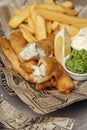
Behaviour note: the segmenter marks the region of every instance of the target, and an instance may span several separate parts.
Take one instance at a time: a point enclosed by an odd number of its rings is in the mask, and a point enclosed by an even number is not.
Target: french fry
[[[24,9],[20,11],[22,12],[20,12],[9,21],[9,26],[13,28],[17,28],[21,22],[22,23],[30,14],[30,6],[28,6]]]
[[[36,21],[36,39],[38,40],[45,39],[47,36],[46,29],[46,25],[45,20],[42,16],[38,15],[37,14]]]
[[[64,7],[60,5],[56,5],[48,4],[40,4],[42,5],[37,5],[37,9],[42,9],[50,11],[54,11],[62,13],[65,13],[66,11]]]
[[[59,26],[59,23],[55,21],[51,24],[51,29],[54,30]]]
[[[73,25],[73,26],[77,24],[87,24],[87,18],[82,18],[71,16],[65,14],[54,12],[41,9],[37,9],[37,13],[46,19],[46,20],[50,20],[60,22],[67,24]]]
[[[35,37],[31,34],[29,30],[23,26],[20,25],[19,28],[23,35],[26,41],[30,43],[31,42],[32,42],[36,41]]]
[[[50,4],[44,5],[46,4],[39,4],[41,5],[37,5],[37,9],[42,9],[50,11],[53,11],[61,13],[65,13],[69,15],[76,16],[78,15],[78,12],[76,10],[67,8],[62,6],[63,5],[59,4],[54,5]]]
[[[74,24],[74,28],[75,27],[80,29],[81,28],[87,27],[87,23],[83,24],[84,23],[77,23],[79,24]]]
[[[66,1],[62,3],[61,4],[61,5],[67,8],[73,9],[74,8],[74,4],[70,1]]]
[[[30,7],[30,15],[32,19],[32,20],[34,26],[36,22],[37,11],[36,13],[35,9],[37,5],[37,3],[35,2],[31,4]]]
[[[33,22],[31,17],[28,17],[27,20],[27,22],[29,26],[33,31],[34,32],[35,32]]]
[[[46,4],[55,4],[54,0],[43,0],[43,3]]]
[[[33,2],[30,6],[30,14],[32,21],[35,32],[35,38],[37,34],[36,33],[36,27],[37,29],[36,25],[36,21],[37,13],[35,10],[35,9],[37,5],[36,1],[34,4]]]
[[[33,23],[35,31],[35,36],[37,40],[40,40],[46,38],[46,30],[45,19],[41,16],[38,15],[35,9],[37,5],[37,3],[33,3],[30,7],[31,18],[32,18]]]
[[[23,24],[23,23],[19,25],[21,29],[22,28],[25,28],[23,29],[27,30],[32,34],[34,34],[34,30],[31,29],[33,28],[30,28],[28,24]]]
[[[51,34],[52,31],[51,26],[52,22],[50,21],[46,21],[46,30],[48,34]]]
[[[76,10],[72,9],[71,9],[64,7],[65,9],[66,14],[73,16],[77,16],[78,14],[78,12]]]

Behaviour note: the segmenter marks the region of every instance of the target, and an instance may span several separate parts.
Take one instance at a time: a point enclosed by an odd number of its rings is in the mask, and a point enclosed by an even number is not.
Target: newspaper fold
[[[11,65],[7,59],[4,55],[0,47],[0,86],[4,87],[10,95],[14,95],[14,94],[18,95],[19,98],[24,102],[35,112],[41,114],[46,114],[69,105],[75,102],[82,100],[87,99],[87,81],[81,82],[77,81],[73,81],[75,82],[75,88],[70,94],[66,94],[58,93],[58,91],[54,89],[50,91],[51,90],[49,90],[38,92],[35,89],[35,84],[32,84],[26,81],[20,76],[13,71],[11,67]],[[9,38],[9,34],[10,34],[12,30],[13,29],[9,28],[8,23],[9,20],[12,16],[13,15],[11,9],[12,11],[14,7],[18,7],[21,8],[28,4],[29,3],[33,1],[27,0],[22,0],[20,1],[14,0],[6,6],[7,5],[0,7],[0,35]],[[81,13],[80,13],[82,17],[83,15],[86,17],[84,14],[87,14],[87,7],[85,6],[86,7],[82,10],[83,3],[80,7]],[[38,0],[38,2],[42,2],[39,0]]]

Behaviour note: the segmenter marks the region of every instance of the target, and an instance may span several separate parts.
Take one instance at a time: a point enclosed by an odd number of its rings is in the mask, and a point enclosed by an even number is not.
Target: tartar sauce
[[[79,33],[74,37],[72,38],[72,42],[71,47],[74,49],[78,50],[85,49],[87,52],[87,27],[85,28],[80,29]]]

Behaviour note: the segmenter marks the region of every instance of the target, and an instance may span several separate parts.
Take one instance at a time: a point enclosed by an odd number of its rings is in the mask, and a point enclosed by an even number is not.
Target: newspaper
[[[14,95],[15,94],[24,102],[35,112],[39,114],[46,114],[55,111],[55,110],[63,108],[71,104],[81,100],[87,99],[87,81],[81,82],[77,81],[73,81],[75,82],[75,88],[70,94],[66,94],[60,93],[55,89],[38,92],[37,92],[35,88],[35,84],[32,84],[24,80],[22,77],[12,70],[11,65],[7,59],[4,55],[1,49],[0,50],[0,86],[1,86],[6,89],[6,90],[10,95]],[[13,1],[7,5],[1,7],[0,10],[0,28],[1,36],[5,36],[5,37],[9,38],[9,34],[13,31],[8,25],[8,22],[10,18],[11,18],[13,14],[12,10],[16,7],[22,8],[27,5],[27,4],[33,2],[29,0],[15,0]],[[80,8],[80,12],[81,16],[84,15],[84,11],[87,15],[87,8],[85,5],[84,10],[82,10],[82,6],[83,4],[79,3],[81,4]],[[39,0],[38,0],[38,2],[42,2]],[[86,16],[85,14],[85,18]]]
[[[39,117],[31,118],[27,117],[20,112],[20,111],[15,108],[5,100],[3,100],[0,105],[0,129],[4,129],[4,130],[8,129],[13,130],[11,129],[16,130],[61,130],[59,129],[64,130],[72,130],[72,129],[74,125],[75,120],[73,119],[67,118],[57,117],[53,118],[55,117]]]

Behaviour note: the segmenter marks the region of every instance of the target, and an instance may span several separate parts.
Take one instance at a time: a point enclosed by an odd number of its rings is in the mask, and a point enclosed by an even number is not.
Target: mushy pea
[[[87,73],[87,51],[83,49],[81,50],[73,50],[68,59],[67,59],[65,64],[68,70],[69,70],[76,73],[81,74]]]

